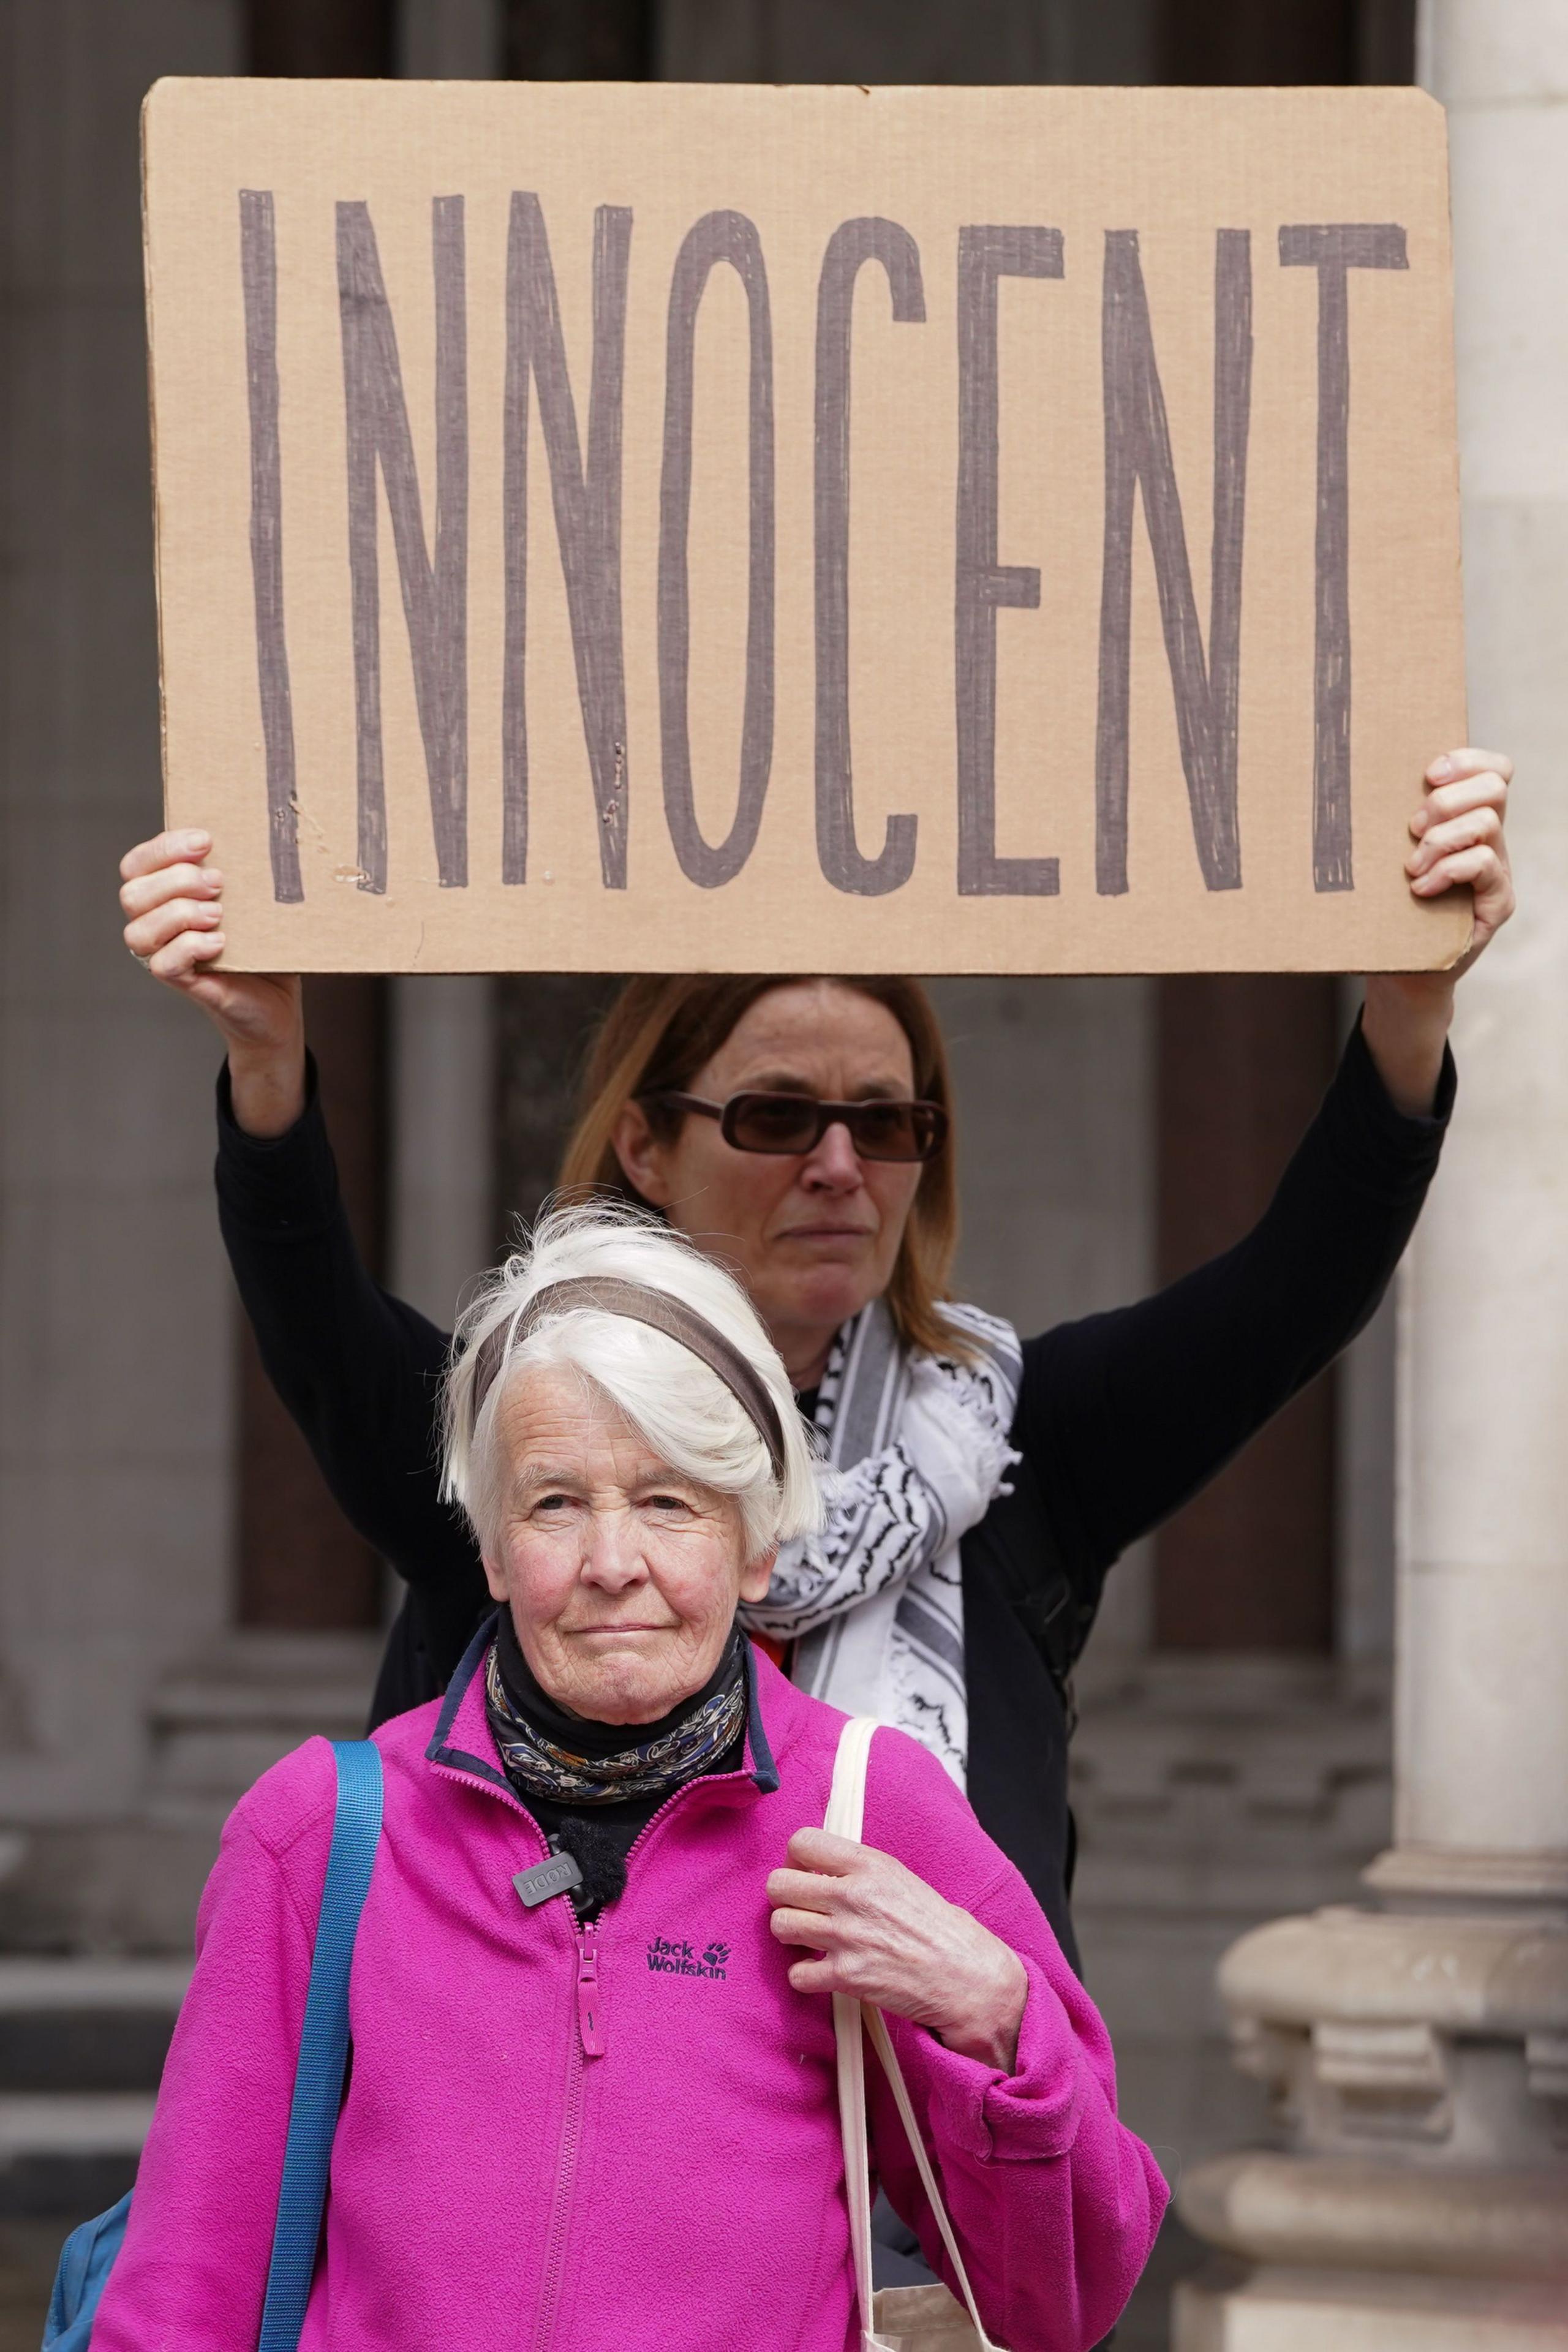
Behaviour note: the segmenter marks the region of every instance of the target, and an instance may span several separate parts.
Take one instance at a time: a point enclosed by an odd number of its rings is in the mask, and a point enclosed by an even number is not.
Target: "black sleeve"
[[[1364,1327],[1381,1300],[1408,1240],[1436,1168],[1457,1085],[1452,1057],[1446,1054],[1432,1117],[1407,1118],[1394,1107],[1356,1025],[1331,1086],[1258,1224],[1231,1249],[1137,1305],[1058,1327],[1024,1345],[1025,1369],[1014,1442],[1038,1468],[1060,1554],[1080,1592],[1097,1584],[1121,1550],[1186,1502]]]
[[[461,1653],[488,1599],[475,1548],[461,1514],[439,1499],[435,1406],[448,1345],[447,1334],[375,1284],[360,1259],[342,1204],[311,1064],[308,1072],[306,1109],[295,1126],[275,1139],[245,1135],[232,1118],[226,1066],[219,1080],[216,1179],[221,1232],[265,1369],[349,1521],[413,1588],[413,1616],[400,1633],[426,1650],[440,1682]]]

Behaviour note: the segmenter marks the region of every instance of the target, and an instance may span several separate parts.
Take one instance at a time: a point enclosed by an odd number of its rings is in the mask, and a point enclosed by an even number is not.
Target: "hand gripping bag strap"
[[[333,2141],[342,2100],[349,2045],[348,1988],[354,1942],[375,1859],[383,1812],[383,1781],[380,1752],[370,1741],[331,1742],[337,1769],[337,1800],[332,1836],[318,1920],[258,2352],[295,2352],[300,2335],[318,2249]]]
[[[833,1995],[839,2099],[853,2256],[861,2317],[863,2352],[886,2352],[888,2339],[875,2333],[872,2322],[870,2195],[862,2027],[868,2032],[889,2085],[930,2205],[969,2312],[979,2352],[999,2352],[984,2331],[958,2244],[881,2011],[849,1996]],[[875,1718],[860,1717],[847,1721],[840,1737],[824,1827],[833,1833],[861,1842],[866,1780],[871,1738],[879,1727]]]

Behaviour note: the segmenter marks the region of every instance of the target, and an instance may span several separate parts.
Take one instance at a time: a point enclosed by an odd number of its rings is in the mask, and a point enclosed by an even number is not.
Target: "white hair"
[[[570,1368],[608,1397],[669,1470],[737,1502],[750,1563],[783,1542],[818,1531],[824,1513],[822,1475],[781,1359],[743,1289],[731,1276],[656,1218],[626,1204],[595,1202],[554,1207],[540,1217],[524,1246],[484,1279],[459,1319],[443,1394],[443,1496],[461,1506],[483,1551],[493,1556],[505,1507],[509,1468],[498,1433],[499,1408],[506,1391],[530,1370]],[[472,1402],[484,1343],[515,1327],[537,1293],[563,1281],[593,1276],[622,1278],[668,1294],[710,1323],[749,1361],[773,1401],[783,1437],[784,1471],[775,1476],[767,1445],[744,1407],[708,1363],[660,1329],[589,1304],[553,1310],[510,1345],[475,1415]]]

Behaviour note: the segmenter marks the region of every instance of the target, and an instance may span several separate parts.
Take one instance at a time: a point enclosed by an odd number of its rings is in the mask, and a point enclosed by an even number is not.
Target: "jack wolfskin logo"
[[[647,1946],[647,1963],[651,1972],[673,1973],[725,1981],[731,1948],[722,1940],[710,1941],[699,1953],[689,1941],[655,1937]]]

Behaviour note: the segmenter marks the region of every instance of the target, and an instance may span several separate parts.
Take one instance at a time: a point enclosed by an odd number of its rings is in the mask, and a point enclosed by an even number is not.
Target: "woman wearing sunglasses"
[[[651,977],[628,983],[597,1039],[562,1181],[647,1203],[743,1280],[840,1481],[823,1531],[784,1546],[767,1596],[746,1612],[750,1629],[813,1696],[900,1725],[936,1752],[1031,1886],[1068,1953],[1068,1675],[1091,1625],[1106,1573],[1122,1549],[1186,1500],[1342,1349],[1373,1314],[1409,1236],[1436,1164],[1455,1086],[1445,1042],[1457,972],[1373,979],[1334,1082],[1259,1225],[1227,1254],[1140,1304],[1031,1337],[946,1296],[958,1209],[947,1073],[938,1023],[919,984],[907,979]],[[378,1288],[359,1262],[341,1205],[303,1034],[299,983],[210,969],[222,946],[221,885],[205,834],[167,835],[132,852],[122,866],[127,943],[158,978],[204,1006],[226,1039],[217,1184],[225,1241],[269,1373],[348,1516],[408,1587],[377,1695],[378,1721],[445,1686],[489,1601],[468,1526],[439,1496],[435,1417],[448,1336]],[[1411,826],[1410,889],[1423,898],[1465,884],[1475,892],[1473,961],[1513,908],[1501,826],[1510,765],[1496,755],[1463,751],[1434,762]]]

